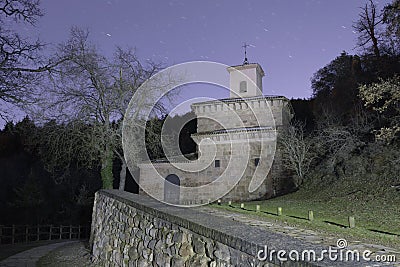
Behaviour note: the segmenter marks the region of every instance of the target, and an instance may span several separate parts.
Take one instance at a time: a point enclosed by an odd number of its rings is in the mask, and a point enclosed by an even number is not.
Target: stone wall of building
[[[301,263],[279,262],[275,257],[266,261],[259,261],[256,254],[267,245],[274,250],[280,245],[288,248],[301,246],[301,242],[278,234],[251,227],[236,221],[202,212],[197,208],[184,208],[169,206],[146,196],[138,195],[116,190],[102,190],[96,193],[92,219],[92,227],[90,243],[95,262],[101,266],[158,266],[162,267],[169,266],[177,267],[184,266],[279,266],[316,266],[305,262]]]
[[[167,177],[173,175],[181,188],[175,188],[174,193],[177,197],[174,203],[187,204],[201,204],[221,198],[222,200],[245,201],[270,198],[283,191],[290,185],[286,183],[286,177],[282,175],[282,171],[279,151],[276,151],[276,140],[280,130],[287,126],[293,114],[288,98],[280,96],[255,96],[246,98],[231,98],[192,104],[192,108],[197,118],[197,132],[191,136],[197,145],[199,158],[195,161],[173,162],[159,162],[155,163],[145,162],[139,164],[140,174],[138,183],[141,189],[140,193],[147,193],[161,200],[167,201],[171,191]]]
[[[142,189],[141,193],[149,192],[153,195],[163,196],[165,191],[166,177],[171,174],[179,176],[180,182],[180,186],[190,187],[194,190],[203,185],[209,184],[215,181],[214,189],[223,192],[230,192],[226,194],[218,194],[220,199],[224,201],[244,201],[266,199],[274,196],[280,192],[285,191],[287,186],[287,180],[282,174],[282,169],[280,159],[280,152],[276,151],[274,155],[267,154],[263,155],[251,154],[248,163],[243,161],[239,155],[223,155],[217,154],[216,157],[220,162],[220,167],[216,168],[213,161],[209,167],[197,172],[190,172],[184,171],[179,167],[183,166],[187,169],[190,167],[195,167],[197,163],[164,163],[140,164],[140,176],[139,184]],[[180,194],[180,203],[185,205],[188,204],[198,204],[207,203],[208,200],[216,201],[212,198],[216,195],[215,191],[198,192],[198,194],[194,194],[181,189]],[[267,169],[272,168],[268,173],[263,171],[258,174],[263,176],[258,179],[265,179],[263,183],[254,192],[249,192],[249,183],[257,176],[255,163],[256,158],[260,159],[258,168]],[[238,177],[241,179],[231,191],[227,190],[232,185],[221,182],[219,184],[217,178],[223,174],[233,178]],[[226,169],[230,160],[232,166],[228,171]],[[241,170],[243,163],[246,166],[243,172]],[[221,153],[221,148],[218,153]]]
[[[184,205],[191,204],[200,204],[207,203],[209,200],[214,201],[215,191],[201,191],[193,193],[198,188],[202,190],[201,186],[209,184],[215,181],[213,188],[219,192],[226,192],[217,197],[224,201],[244,201],[266,199],[287,191],[291,185],[289,176],[285,175],[282,168],[280,151],[276,150],[274,154],[272,149],[265,149],[261,155],[258,142],[251,144],[251,149],[248,161],[244,163],[245,167],[243,171],[241,164],[236,164],[242,160],[243,153],[238,152],[234,153],[229,145],[217,144],[218,148],[214,160],[205,168],[198,167],[201,162],[169,163],[140,164],[140,173],[139,184],[141,189],[140,193],[143,194],[150,191],[153,196],[164,196],[166,183],[165,179],[170,175],[176,175],[179,177],[181,189],[180,190],[179,203]],[[249,185],[253,179],[265,180],[255,191],[249,192]],[[231,185],[223,180],[217,179],[222,175],[227,175],[233,182],[239,177],[240,179],[236,186],[230,190]],[[219,160],[220,166],[214,167],[215,160]],[[191,168],[199,170],[194,172],[184,171]],[[259,166],[255,167],[255,159],[259,159]],[[191,187],[190,192],[182,187]],[[271,148],[275,146],[272,143]],[[212,138],[216,138],[215,134]]]
[[[195,113],[198,119],[197,133],[212,131],[217,129],[226,128],[255,127],[253,126],[274,126],[279,127],[283,125],[287,125],[293,115],[290,109],[290,104],[288,99],[284,97],[276,96],[267,97],[267,96],[258,97],[243,99],[238,98],[234,99],[227,99],[196,103],[192,104],[192,109]]]

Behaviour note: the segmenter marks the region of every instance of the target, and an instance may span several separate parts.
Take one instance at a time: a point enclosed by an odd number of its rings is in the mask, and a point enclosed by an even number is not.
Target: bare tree
[[[37,40],[30,40],[21,36],[21,35],[12,29],[12,23],[23,23],[34,26],[38,18],[43,15],[39,7],[39,0],[0,0],[0,117],[7,121],[12,115],[10,109],[16,106],[22,107],[34,103],[39,93],[39,84],[45,72],[51,71],[53,67],[60,63],[59,61],[45,60],[40,56],[39,51],[45,46]]]
[[[371,0],[365,4],[365,6],[361,8],[361,12],[359,14],[359,19],[354,23],[353,27],[359,34],[358,40],[358,44],[360,47],[364,47],[368,44],[370,44],[373,52],[376,57],[380,58],[379,28],[382,24],[383,20],[382,15],[378,10],[377,12],[375,3]]]
[[[335,167],[337,163],[341,163],[348,158],[353,151],[362,144],[358,136],[362,132],[368,127],[368,123],[367,118],[363,117],[366,114],[361,114],[361,110],[356,116],[352,116],[349,123],[345,123],[339,118],[335,116],[326,109],[323,108],[321,117],[317,124],[317,128],[313,136],[314,148],[315,153],[321,157],[326,159],[330,167]]]
[[[383,22],[385,25],[385,32],[386,49],[390,54],[395,55],[400,55],[400,0],[393,0],[390,4],[386,5],[383,10]]]
[[[305,180],[307,174],[313,164],[318,164],[317,159],[327,159],[328,166],[336,168],[338,163],[342,163],[345,158],[349,156],[352,151],[358,146],[360,142],[351,130],[347,127],[341,125],[339,119],[333,117],[329,114],[322,114],[323,119],[319,121],[315,132],[306,136],[304,130],[304,124],[297,122],[293,122],[286,130],[282,132],[278,138],[279,143],[282,153],[282,161],[285,168],[295,172],[294,183],[297,188],[301,186]],[[354,128],[358,124],[354,123]]]
[[[59,46],[58,58],[70,58],[59,65],[51,77],[52,85],[48,90],[49,92],[42,101],[43,116],[65,124],[65,135],[58,133],[47,133],[49,145],[54,150],[48,155],[59,155],[59,159],[53,156],[49,160],[55,160],[53,167],[61,161],[63,166],[67,166],[72,155],[82,154],[81,161],[88,165],[99,161],[101,165],[101,175],[104,188],[113,188],[113,176],[112,169],[113,161],[116,157],[121,161],[120,184],[119,188],[123,190],[125,185],[126,165],[121,146],[122,119],[131,97],[146,79],[150,77],[160,69],[159,65],[152,62],[143,65],[136,56],[134,50],[125,50],[118,48],[113,59],[109,60],[100,54],[94,45],[88,41],[88,32],[74,27],[71,31],[71,38],[65,43]],[[156,105],[155,109],[164,110],[162,105]],[[152,92],[148,92],[148,99]]]
[[[282,162],[285,168],[295,172],[296,176],[294,180],[294,183],[297,188],[301,186],[305,180],[305,176],[307,173],[314,157],[314,154],[312,150],[312,140],[306,137],[304,131],[304,125],[298,122],[294,122],[285,130],[278,136],[278,140],[282,153]]]

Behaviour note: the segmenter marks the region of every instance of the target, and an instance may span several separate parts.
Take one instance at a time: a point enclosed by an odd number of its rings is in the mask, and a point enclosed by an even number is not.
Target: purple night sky
[[[37,23],[38,35],[42,41],[54,44],[64,41],[68,38],[70,28],[75,25],[90,30],[92,40],[105,55],[112,55],[115,46],[136,47],[138,55],[142,60],[151,59],[157,62],[163,62],[165,66],[189,61],[208,60],[235,66],[243,62],[243,43],[246,42],[252,46],[248,48],[248,61],[260,63],[266,73],[263,82],[265,94],[283,95],[289,98],[308,98],[312,94],[310,80],[312,74],[335,58],[344,50],[351,54],[355,54],[356,35],[352,27],[353,22],[358,18],[359,8],[365,4],[365,0],[285,1],[274,0],[262,1],[162,1],[94,0],[42,0],[41,5],[45,14]],[[22,31],[31,36],[36,35],[36,31],[26,27]],[[195,92],[183,93],[190,95],[208,95],[214,92]],[[376,1],[379,9],[391,1]],[[215,93],[214,97],[228,97],[226,93]]]

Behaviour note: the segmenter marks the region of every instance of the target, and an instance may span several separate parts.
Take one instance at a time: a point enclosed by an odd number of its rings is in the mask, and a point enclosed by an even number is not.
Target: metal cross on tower
[[[242,47],[244,48],[245,57],[244,60],[243,65],[249,64],[247,57],[247,47],[249,47],[251,46],[245,43],[247,42],[245,42]]]

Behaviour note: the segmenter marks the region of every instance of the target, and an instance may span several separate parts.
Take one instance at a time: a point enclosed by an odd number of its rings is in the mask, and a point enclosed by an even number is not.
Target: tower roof
[[[232,71],[237,70],[241,70],[248,69],[257,68],[257,71],[259,71],[263,77],[264,75],[265,77],[265,73],[261,66],[257,63],[246,63],[248,64],[237,65],[228,67],[227,69],[229,73]]]

